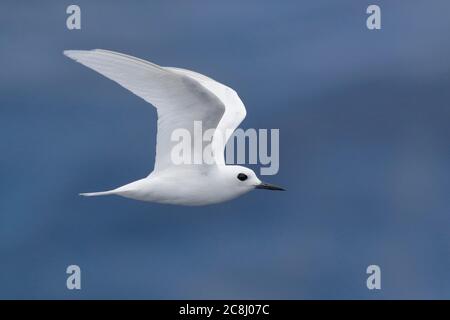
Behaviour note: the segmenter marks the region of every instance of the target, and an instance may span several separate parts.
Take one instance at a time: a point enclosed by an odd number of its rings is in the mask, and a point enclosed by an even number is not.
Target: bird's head
[[[262,182],[257,176],[254,171],[248,168],[241,166],[233,166],[225,166],[226,170],[226,177],[229,183],[243,190],[249,191],[253,189],[257,189],[276,190],[283,191],[286,189],[268,183]]]

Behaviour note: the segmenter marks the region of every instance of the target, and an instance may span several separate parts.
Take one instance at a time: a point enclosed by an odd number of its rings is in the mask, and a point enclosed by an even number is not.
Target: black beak
[[[275,190],[281,191],[285,191],[286,190],[282,188],[275,185],[270,184],[261,182],[263,183],[261,183],[254,188],[258,189]]]

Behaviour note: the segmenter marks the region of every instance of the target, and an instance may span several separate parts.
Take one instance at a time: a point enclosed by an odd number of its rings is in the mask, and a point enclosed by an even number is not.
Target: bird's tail
[[[78,195],[90,197],[93,196],[101,196],[108,195],[117,194],[116,190],[111,190],[107,191],[98,192],[86,193],[81,193]]]
[[[137,188],[138,188],[140,184],[142,184],[143,179],[136,181],[117,188],[111,190],[98,192],[86,193],[81,193],[78,195],[90,197],[93,196],[116,195],[127,197],[127,193],[132,192]]]

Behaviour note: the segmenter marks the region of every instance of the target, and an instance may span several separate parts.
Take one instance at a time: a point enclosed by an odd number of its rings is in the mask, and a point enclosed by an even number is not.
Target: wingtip
[[[70,57],[75,50],[63,50],[63,54],[66,56]]]
[[[64,50],[63,53],[65,56],[73,60],[78,61],[79,54],[76,54],[80,52],[77,50]]]
[[[72,59],[77,61],[80,57],[80,56],[85,55],[94,50],[63,50],[63,54],[68,57]]]

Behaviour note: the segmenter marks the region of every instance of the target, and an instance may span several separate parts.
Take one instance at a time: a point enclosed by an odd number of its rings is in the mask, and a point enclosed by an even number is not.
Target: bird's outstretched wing
[[[144,60],[123,54],[104,50],[92,50],[88,51],[78,50],[66,50],[63,54],[109,78],[156,107],[158,116],[157,145],[154,171],[159,171],[173,165],[171,154],[172,149],[178,142],[171,139],[172,132],[177,129],[187,129],[193,138],[194,121],[201,121],[203,131],[212,128],[216,128],[225,111],[225,105],[218,97],[193,78],[170,70]],[[195,152],[203,152],[203,148],[192,148],[191,154],[193,158]]]
[[[214,155],[214,164],[224,164],[224,150],[226,143],[233,132],[245,117],[246,113],[244,105],[234,90],[207,77],[198,73],[183,69],[168,67],[162,67],[147,61],[123,54],[110,51],[96,49],[87,51],[81,50],[70,50],[64,51],[65,55],[109,78],[156,107],[158,116],[157,149],[156,147],[155,171],[163,170],[173,165],[171,154],[173,147],[179,142],[171,140],[172,133],[177,129],[186,129],[192,137],[191,144],[191,163],[195,163],[195,159],[202,159],[204,150],[206,146],[202,140],[201,148],[194,147],[194,139],[198,139],[194,133],[194,122],[201,123],[203,132],[209,129],[216,129],[211,144],[211,148]]]
[[[206,88],[216,95],[225,106],[225,111],[215,131],[212,142],[212,148],[216,164],[225,164],[224,157],[224,152],[227,142],[234,131],[244,119],[246,115],[246,110],[243,103],[235,91],[227,86],[220,83],[206,76],[196,72],[184,69],[169,67],[164,68],[196,80]]]

